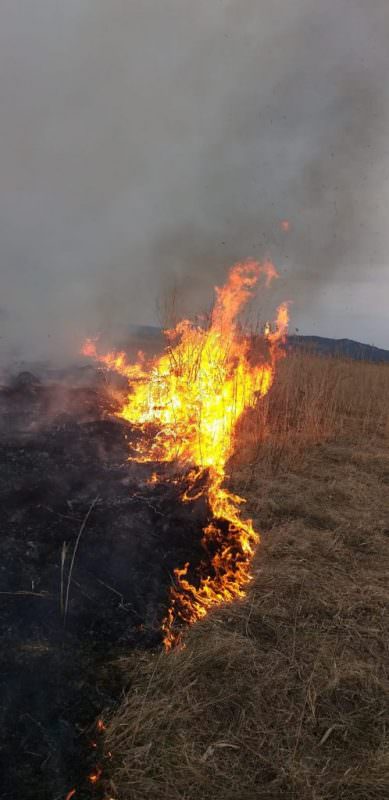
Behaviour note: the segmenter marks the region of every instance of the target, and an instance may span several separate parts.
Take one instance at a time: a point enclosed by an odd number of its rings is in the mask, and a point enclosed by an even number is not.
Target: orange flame
[[[100,767],[96,767],[95,771],[89,775],[89,780],[92,784],[96,784],[100,779],[102,775],[102,770]]]
[[[175,329],[166,332],[168,346],[162,356],[147,364],[143,360],[134,365],[128,364],[124,353],[97,355],[95,342],[87,340],[83,352],[96,358],[110,369],[116,370],[133,381],[130,394],[118,415],[141,428],[145,435],[137,450],[137,461],[177,462],[192,468],[187,476],[190,486],[183,497],[183,501],[205,495],[214,519],[204,530],[203,545],[207,553],[215,553],[209,559],[209,569],[206,575],[199,574],[193,584],[188,577],[189,565],[175,571],[176,584],[171,591],[169,612],[163,623],[164,643],[167,650],[178,640],[177,623],[191,623],[204,616],[212,606],[243,596],[250,577],[250,563],[259,538],[250,520],[243,520],[240,514],[241,498],[229,492],[223,485],[226,474],[226,465],[233,452],[236,425],[243,412],[267,394],[273,383],[277,358],[283,353],[280,347],[285,338],[288,320],[287,304],[280,306],[274,328],[267,327],[265,337],[268,347],[268,358],[252,363],[250,340],[237,325],[238,315],[251,296],[261,274],[265,275],[267,287],[277,274],[272,262],[259,263],[251,260],[234,265],[224,286],[216,288],[216,301],[207,327],[201,327],[187,320],[180,322]],[[158,428],[158,434],[148,435],[151,425]]]
[[[135,364],[129,364],[125,352],[109,352],[105,354],[98,354],[96,345],[97,339],[87,338],[82,347],[81,352],[85,356],[94,358],[104,365],[107,369],[115,371],[129,379],[133,379],[139,377],[146,377],[142,367],[142,363],[145,355],[141,352],[137,353],[139,361]]]

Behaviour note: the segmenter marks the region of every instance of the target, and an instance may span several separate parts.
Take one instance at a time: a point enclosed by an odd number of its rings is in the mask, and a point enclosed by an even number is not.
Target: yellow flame
[[[128,364],[125,353],[98,355],[95,342],[88,339],[83,352],[96,358],[108,368],[113,369],[128,377],[132,389],[118,415],[141,428],[146,434],[138,446],[136,459],[144,461],[176,461],[196,468],[187,475],[191,486],[200,485],[197,495],[206,495],[214,520],[204,529],[203,546],[207,552],[213,544],[209,575],[199,575],[195,586],[188,579],[189,565],[175,571],[175,586],[171,591],[169,612],[163,624],[165,648],[169,649],[178,639],[177,622],[191,623],[204,616],[213,605],[242,596],[250,576],[250,564],[258,537],[250,520],[242,521],[240,513],[241,498],[228,492],[223,486],[226,464],[233,452],[236,423],[246,409],[252,407],[267,394],[273,382],[276,362],[287,330],[288,314],[286,304],[279,307],[274,332],[268,327],[265,336],[268,346],[268,358],[253,364],[249,338],[237,327],[237,317],[249,299],[261,274],[265,274],[267,286],[277,274],[272,262],[249,262],[234,264],[225,286],[216,288],[216,302],[207,327],[202,327],[187,320],[180,322],[175,329],[167,332],[168,345],[163,355],[149,364],[142,358],[134,365]],[[151,437],[147,435],[151,425],[157,427],[158,433]],[[182,500],[194,499],[189,488]]]

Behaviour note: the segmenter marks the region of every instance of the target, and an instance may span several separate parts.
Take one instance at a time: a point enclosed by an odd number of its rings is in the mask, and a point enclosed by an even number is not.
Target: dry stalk
[[[79,530],[75,543],[72,556],[68,574],[65,600],[63,616],[63,622],[65,628],[66,622],[69,604],[70,587],[75,560],[80,540],[83,533],[85,529],[90,516],[99,499],[99,496],[96,496],[90,505]]]

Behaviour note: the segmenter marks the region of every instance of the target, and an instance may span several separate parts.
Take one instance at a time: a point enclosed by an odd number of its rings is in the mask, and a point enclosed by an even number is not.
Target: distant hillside
[[[313,336],[294,335],[288,337],[287,345],[288,349],[301,349],[320,354],[373,362],[384,362],[389,363],[389,351],[381,348],[347,339],[335,339],[317,336]],[[131,336],[141,340],[146,340],[150,343],[162,342],[161,331],[160,327],[150,326],[129,326]]]
[[[324,355],[338,356],[355,360],[361,360],[373,362],[385,362],[389,363],[389,351],[370,345],[347,339],[335,339],[317,336],[305,336],[296,335],[288,337],[288,349],[300,349]]]
[[[162,334],[162,328],[156,326],[144,325],[131,325],[126,326],[131,336],[139,338],[151,339],[160,338]]]

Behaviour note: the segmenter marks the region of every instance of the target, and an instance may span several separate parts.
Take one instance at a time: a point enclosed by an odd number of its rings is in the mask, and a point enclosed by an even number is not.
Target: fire
[[[279,348],[286,335],[288,320],[287,305],[279,306],[275,325],[266,327],[267,358],[253,360],[250,339],[237,323],[239,314],[252,295],[261,274],[265,276],[266,287],[278,275],[270,260],[262,264],[251,260],[234,265],[224,286],[216,288],[216,301],[207,325],[203,326],[184,320],[166,334],[168,345],[162,356],[147,364],[143,357],[134,365],[128,364],[125,353],[98,355],[95,341],[87,340],[82,352],[96,358],[108,368],[113,369],[128,377],[131,390],[118,416],[140,427],[144,435],[137,449],[137,460],[155,462],[177,462],[188,469],[189,488],[182,497],[184,501],[197,496],[205,496],[213,518],[203,532],[203,548],[208,557],[207,574],[198,574],[192,583],[188,577],[189,565],[175,571],[175,586],[171,589],[170,606],[163,627],[165,648],[169,649],[179,639],[177,624],[191,623],[204,616],[212,606],[244,596],[246,586],[250,578],[250,563],[259,538],[250,520],[242,520],[240,508],[244,500],[225,489],[226,465],[234,450],[236,424],[246,409],[252,407],[267,394],[273,383],[277,359],[283,351]]]
[[[89,775],[89,780],[92,784],[96,784],[100,779],[102,775],[102,770],[100,767],[96,767],[95,771]]]
[[[81,352],[85,356],[94,358],[104,365],[108,369],[115,371],[130,379],[141,377],[145,375],[142,365],[144,360],[144,354],[141,352],[138,353],[138,362],[135,364],[129,364],[125,352],[109,352],[106,354],[98,354],[96,346],[97,339],[88,338],[84,343]]]

